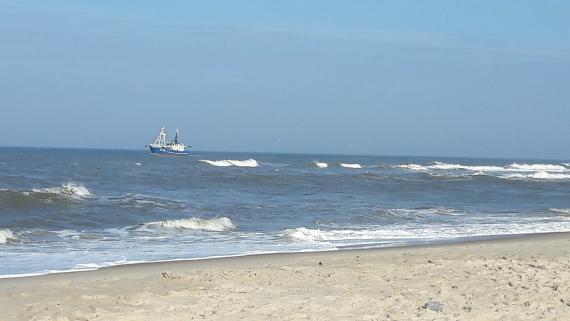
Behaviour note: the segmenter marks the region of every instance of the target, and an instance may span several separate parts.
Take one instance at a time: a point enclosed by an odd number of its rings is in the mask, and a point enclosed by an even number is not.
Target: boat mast
[[[178,128],[175,133],[175,137],[173,141],[174,144],[177,145],[178,145],[178,136],[180,132],[180,131]]]
[[[155,141],[154,145],[163,146],[167,145],[166,144],[166,133],[165,128],[163,125],[158,136]]]

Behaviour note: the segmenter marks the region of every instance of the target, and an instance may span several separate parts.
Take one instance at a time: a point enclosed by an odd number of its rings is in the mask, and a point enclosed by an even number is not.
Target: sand
[[[96,271],[58,274],[0,280],[0,321],[17,320],[187,320],[570,320],[570,233],[556,233],[497,240],[455,244],[364,250],[353,250],[313,253],[259,255],[246,257],[144,264],[107,268]],[[424,307],[427,302],[440,303],[432,305],[437,311]]]

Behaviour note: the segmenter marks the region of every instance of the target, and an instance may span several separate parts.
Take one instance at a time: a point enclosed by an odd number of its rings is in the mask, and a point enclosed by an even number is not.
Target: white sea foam
[[[570,180],[570,174],[555,173],[551,173],[546,171],[537,171],[537,172],[526,174],[522,174],[518,173],[499,176],[501,178],[513,180],[542,180],[546,181],[553,180]]]
[[[463,169],[463,166],[458,164],[451,164],[439,162],[435,162],[435,164],[433,165],[428,166],[428,168],[432,169],[445,170],[454,170]]]
[[[491,166],[469,165],[453,164],[438,162],[434,162],[434,165],[425,165],[427,166],[416,164],[407,164],[397,165],[394,167],[415,171],[420,171],[424,172],[432,170],[460,170],[480,172],[497,172],[506,170],[502,167],[498,166]]]
[[[63,239],[74,239],[76,240],[81,239],[82,233],[82,232],[75,230],[60,230],[54,232],[57,236]]]
[[[231,166],[242,167],[259,167],[259,163],[254,159],[250,159],[246,160],[200,160],[200,162],[206,163],[214,166],[221,167],[227,167]]]
[[[67,198],[77,200],[85,198],[92,196],[91,192],[85,187],[72,182],[70,182],[61,186],[37,189],[32,189],[31,192],[34,193],[53,194]]]
[[[569,170],[565,167],[561,165],[547,164],[519,164],[515,163],[506,167],[507,170],[516,171],[530,172],[535,171],[540,172],[544,171],[557,172],[561,172]]]
[[[76,271],[95,270],[106,267],[109,267],[121,265],[128,265],[149,262],[147,261],[141,261],[143,260],[137,261],[120,260],[116,261],[108,261],[101,263],[83,263],[77,264],[74,266],[72,271]]]
[[[397,168],[400,168],[415,171],[428,171],[429,169],[424,166],[417,164],[405,164],[403,165],[396,165]]]
[[[470,171],[485,172],[502,171],[506,170],[502,167],[498,166],[472,165],[452,164],[440,162],[435,162],[434,165],[427,166],[429,169],[444,170],[466,170]]]
[[[395,167],[414,171],[425,172],[429,172],[431,176],[440,177],[448,177],[453,178],[469,176],[492,176],[512,180],[530,180],[547,181],[566,180],[570,179],[570,170],[561,165],[551,164],[520,164],[514,163],[505,167],[499,166],[473,165],[454,164],[439,162],[434,162],[434,164],[425,166],[416,164],[395,165]],[[464,171],[468,172],[458,176],[448,174],[457,171]],[[446,174],[440,174],[442,170]]]
[[[220,160],[216,161],[208,160],[200,160],[200,162],[203,162],[214,166],[221,167],[226,167],[233,166],[233,164],[226,160]]]
[[[226,217],[220,217],[222,218],[210,219],[206,219],[194,218],[186,219],[168,220],[151,222],[143,224],[143,227],[152,228],[186,229],[203,231],[207,231],[218,232],[232,230],[236,228],[232,221]]]
[[[411,237],[414,235],[403,230],[398,231],[374,230],[356,230],[350,229],[332,230],[309,229],[304,227],[285,230],[285,236],[302,241],[318,241],[353,240],[365,240],[387,238],[394,238]]]
[[[360,164],[356,163],[339,163],[340,166],[346,168],[356,169],[360,169],[363,167]]]
[[[469,237],[482,237],[487,236],[544,233],[570,231],[570,221],[554,222],[542,222],[538,220],[534,223],[530,223],[533,219],[529,219],[525,222],[502,223],[490,224],[448,225],[426,226],[402,226],[395,228],[378,227],[374,228],[358,229],[337,229],[329,230],[311,229],[303,227],[285,230],[282,235],[301,242],[338,242],[351,244],[355,242],[364,241],[368,242],[387,241],[393,242],[398,240],[405,241],[409,241],[414,240],[418,241],[445,240]]]
[[[563,215],[567,216],[570,215],[570,208],[556,209],[558,208],[553,208],[548,210]]]
[[[313,163],[316,167],[321,168],[327,168],[328,166],[328,164],[324,162],[322,162],[314,161]]]
[[[8,243],[9,240],[15,240],[16,238],[16,237],[11,230],[7,229],[0,229],[0,244],[4,244]]]

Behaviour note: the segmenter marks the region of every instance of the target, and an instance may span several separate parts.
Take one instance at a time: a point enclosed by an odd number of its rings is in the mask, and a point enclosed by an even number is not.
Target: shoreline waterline
[[[116,270],[133,268],[136,269],[154,266],[158,267],[162,266],[166,267],[179,264],[188,266],[205,264],[206,266],[229,260],[239,262],[242,260],[247,260],[266,257],[271,259],[274,257],[298,257],[318,255],[334,255],[338,253],[351,252],[363,252],[413,250],[419,249],[440,248],[452,248],[468,245],[491,244],[498,244],[503,242],[520,241],[534,241],[534,240],[570,237],[570,231],[563,231],[561,232],[533,233],[523,234],[496,235],[485,237],[465,238],[453,240],[441,240],[398,245],[391,244],[387,246],[351,246],[341,247],[334,249],[312,250],[306,250],[286,252],[266,252],[192,258],[184,258],[167,260],[147,261],[126,262],[113,265],[81,269],[75,269],[24,274],[8,275],[0,275],[0,286],[5,282],[11,280],[19,280],[28,279],[32,280],[61,275],[99,273],[110,273]]]
[[[570,271],[569,267],[570,233],[564,232],[447,244],[297,253],[265,254],[225,258],[125,265],[78,273],[67,273],[0,280],[0,317],[3,321],[36,320],[150,320],[163,321],[196,319],[207,320],[291,320],[304,319],[353,320],[372,319],[403,320],[461,319],[478,321],[499,319],[534,320],[565,320],[569,310]],[[427,308],[429,302],[440,308],[437,312]]]

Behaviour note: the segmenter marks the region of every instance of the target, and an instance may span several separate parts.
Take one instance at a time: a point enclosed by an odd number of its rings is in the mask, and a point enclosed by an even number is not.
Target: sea
[[[146,150],[126,151],[117,150],[0,148],[0,278],[94,269],[125,264],[247,255],[252,254],[334,250],[356,248],[388,247],[497,238],[520,234],[570,231],[570,162],[561,160],[493,159],[422,157],[195,152],[191,156],[175,157],[152,156]]]

